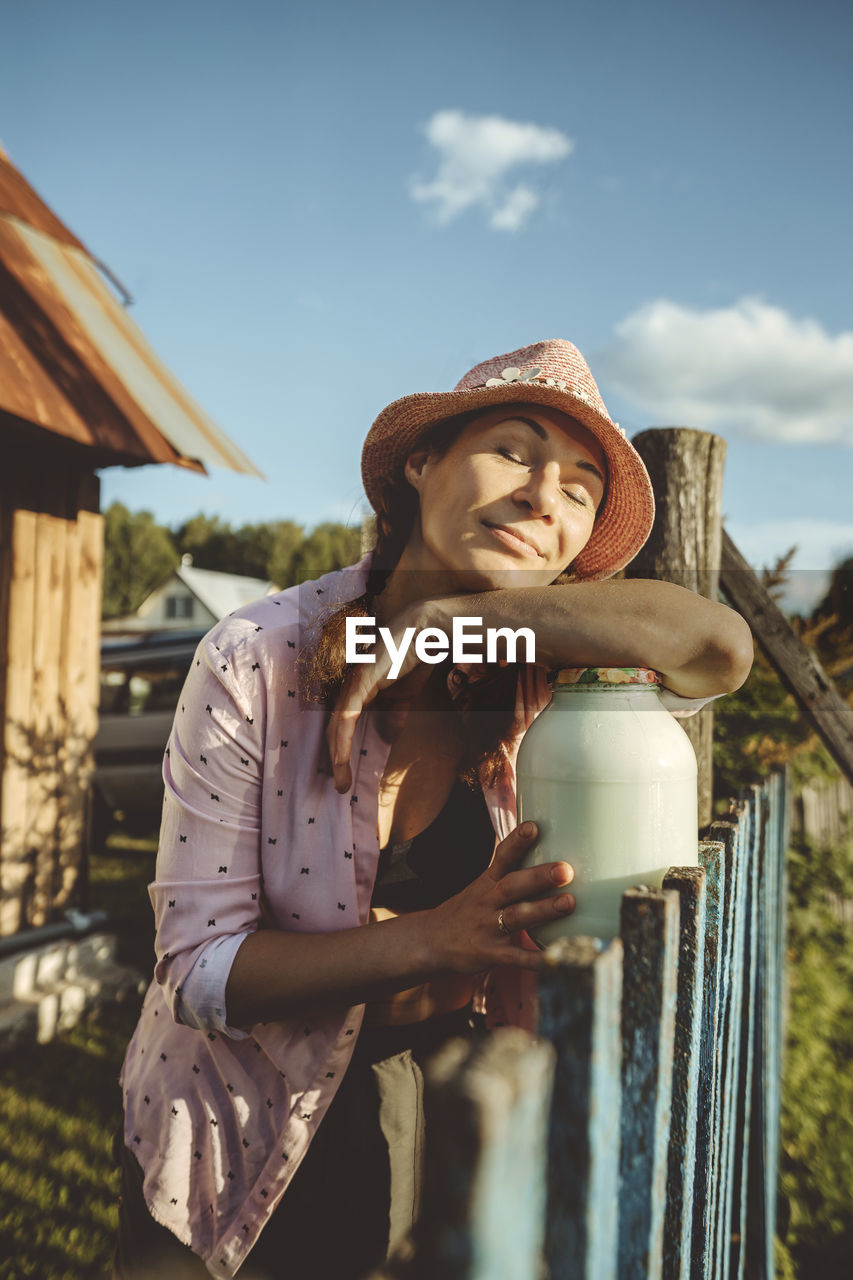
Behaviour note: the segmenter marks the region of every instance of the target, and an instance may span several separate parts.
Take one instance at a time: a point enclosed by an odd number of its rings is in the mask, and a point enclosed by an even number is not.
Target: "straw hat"
[[[451,392],[415,393],[390,403],[377,417],[365,440],[362,456],[362,476],[368,500],[377,508],[382,480],[401,473],[405,460],[429,428],[443,420],[469,411],[504,404],[522,403],[543,404],[564,412],[589,430],[601,446],[607,459],[608,481],[604,501],[599,509],[591,538],[574,563],[575,574],[583,580],[608,578],[631,561],[649,537],[654,517],[654,501],[651,483],[642,459],[608,414],[590,370],[575,345],[558,338],[540,342],[478,364],[464,376]]]

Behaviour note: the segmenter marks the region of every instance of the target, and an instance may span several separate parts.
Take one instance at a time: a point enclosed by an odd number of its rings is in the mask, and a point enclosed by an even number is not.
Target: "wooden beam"
[[[785,686],[794,697],[804,716],[816,731],[843,773],[853,783],[853,711],[843,700],[817,658],[795,633],[788,620],[724,530],[720,584],[727,599],[749,624],[756,639]]]

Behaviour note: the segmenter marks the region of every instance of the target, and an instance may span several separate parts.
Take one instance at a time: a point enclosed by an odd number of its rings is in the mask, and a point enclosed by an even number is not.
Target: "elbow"
[[[715,675],[720,683],[719,693],[731,693],[740,688],[748,678],[754,661],[754,648],[751,630],[741,615],[727,606],[721,605],[725,613],[714,639],[714,659]]]

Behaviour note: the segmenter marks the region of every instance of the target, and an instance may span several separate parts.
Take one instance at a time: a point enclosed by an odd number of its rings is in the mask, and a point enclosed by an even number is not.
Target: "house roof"
[[[276,586],[270,582],[250,577],[196,568],[188,565],[180,565],[174,573],[184,584],[217,619],[225,617],[237,609],[277,590]]]
[[[155,353],[103,280],[109,273],[47,206],[0,149],[0,423],[36,437],[45,432],[91,450],[93,466],[166,462],[200,471],[211,465],[260,476],[258,469],[192,399]]]

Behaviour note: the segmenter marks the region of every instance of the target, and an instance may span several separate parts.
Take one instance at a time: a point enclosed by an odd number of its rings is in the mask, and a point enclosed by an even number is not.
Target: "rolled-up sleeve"
[[[264,684],[243,640],[224,645],[220,633],[215,631],[200,645],[179,702],[163,768],[165,792],[155,880],[148,888],[155,916],[156,979],[163,988],[176,1021],[205,1030],[217,1030],[240,1039],[247,1031],[226,1025],[225,988],[234,957],[244,938],[259,927],[261,915],[260,835],[264,729],[266,701]]]

